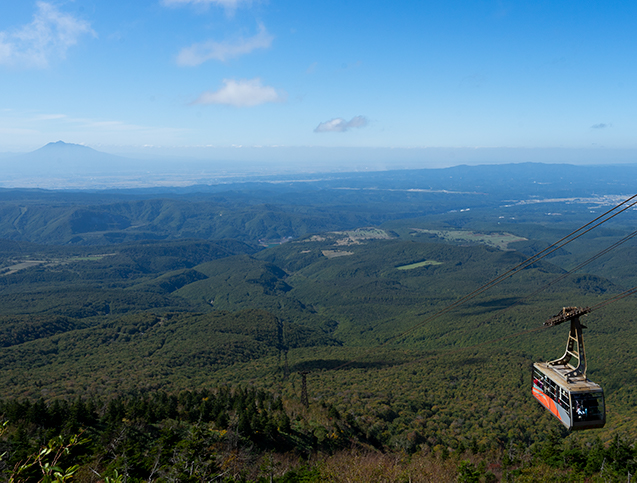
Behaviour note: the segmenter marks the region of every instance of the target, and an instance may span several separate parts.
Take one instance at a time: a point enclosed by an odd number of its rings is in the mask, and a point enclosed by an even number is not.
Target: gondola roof
[[[538,362],[533,365],[539,369],[556,384],[571,392],[592,392],[603,391],[600,385],[590,380],[584,375],[569,377],[567,381],[561,374],[556,371],[554,366],[550,366],[548,362]]]

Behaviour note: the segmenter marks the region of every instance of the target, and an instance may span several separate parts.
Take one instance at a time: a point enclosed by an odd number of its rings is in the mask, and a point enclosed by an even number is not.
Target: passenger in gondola
[[[579,419],[581,419],[585,417],[586,416],[586,412],[585,407],[584,409],[579,401],[577,402],[576,403],[576,413]]]

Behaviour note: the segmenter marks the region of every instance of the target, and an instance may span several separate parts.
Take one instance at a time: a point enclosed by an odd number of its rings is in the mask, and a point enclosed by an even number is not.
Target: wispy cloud
[[[346,121],[341,118],[335,118],[325,122],[320,123],[315,129],[314,132],[320,133],[327,132],[344,132],[349,130],[353,128],[360,128],[365,127],[368,123],[367,117],[362,116],[354,116],[350,121]]]
[[[237,107],[251,107],[266,103],[277,102],[281,102],[285,100],[286,94],[270,86],[263,86],[259,78],[248,80],[223,79],[224,86],[216,91],[208,91],[201,94],[193,103],[203,105],[216,104],[229,105]]]
[[[28,120],[37,122],[42,121],[48,121],[52,120],[67,119],[67,116],[63,114],[39,114]]]
[[[248,5],[252,3],[252,0],[163,0],[162,3],[167,6],[179,6],[191,4],[193,5],[206,6],[213,5],[222,7],[230,11],[234,10],[240,6],[244,5]]]
[[[0,126],[0,134],[5,135],[15,136],[22,135],[32,136],[35,134],[39,134],[39,131],[32,129],[21,128],[7,127]]]
[[[269,34],[263,24],[258,24],[259,31],[256,35],[248,38],[239,38],[232,41],[219,42],[213,41],[209,41],[195,44],[181,50],[177,57],[177,64],[183,66],[197,66],[209,60],[225,61],[232,58],[247,54],[257,49],[265,49],[270,47],[273,40],[273,36]]]
[[[608,127],[612,127],[612,124],[608,123],[599,123],[591,126],[592,129],[603,129]]]
[[[80,37],[87,34],[96,36],[89,23],[59,11],[54,5],[44,2],[36,2],[37,10],[31,23],[14,30],[0,32],[0,64],[33,68],[46,68],[53,58],[65,58],[67,50],[78,42]]]
[[[31,117],[23,119],[27,124],[40,123],[46,125],[71,125],[81,129],[96,129],[107,130],[124,131],[144,130],[149,128],[144,126],[132,124],[120,121],[102,120],[98,120],[87,118],[78,118],[69,116],[65,114],[37,114]]]

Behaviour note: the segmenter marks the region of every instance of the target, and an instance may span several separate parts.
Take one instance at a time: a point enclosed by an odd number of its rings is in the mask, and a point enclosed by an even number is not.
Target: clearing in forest
[[[467,230],[430,230],[426,229],[412,228],[415,233],[425,233],[430,234],[451,242],[460,242],[479,243],[494,247],[503,250],[508,250],[508,244],[513,242],[524,241],[528,239],[508,233],[492,233],[488,234],[475,232]]]
[[[335,246],[341,246],[358,245],[368,240],[389,240],[395,238],[384,230],[373,227],[366,227],[364,228],[358,228],[354,230],[344,231],[329,232],[318,235],[314,235],[307,239],[303,240],[303,242],[333,242]]]
[[[29,268],[40,265],[48,268],[73,262],[80,261],[98,261],[105,257],[117,255],[116,253],[110,253],[104,254],[82,256],[63,258],[36,260],[9,260],[8,262],[10,265],[0,268],[0,276],[10,275]]]
[[[352,252],[336,250],[322,250],[322,254],[326,257],[330,259],[339,257],[346,256],[354,255],[354,253]]]
[[[399,270],[408,270],[417,268],[425,266],[439,265],[443,264],[440,262],[432,260],[425,260],[423,261],[406,265],[397,267],[395,267]]]

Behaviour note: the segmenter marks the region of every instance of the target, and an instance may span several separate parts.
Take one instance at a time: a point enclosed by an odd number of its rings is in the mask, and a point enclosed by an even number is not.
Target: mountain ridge
[[[4,163],[3,169],[6,173],[17,174],[29,171],[36,176],[55,176],[59,177],[98,174],[102,174],[116,170],[131,171],[131,163],[139,163],[133,159],[105,153],[84,145],[69,143],[61,141],[51,142],[31,152],[0,158]]]

